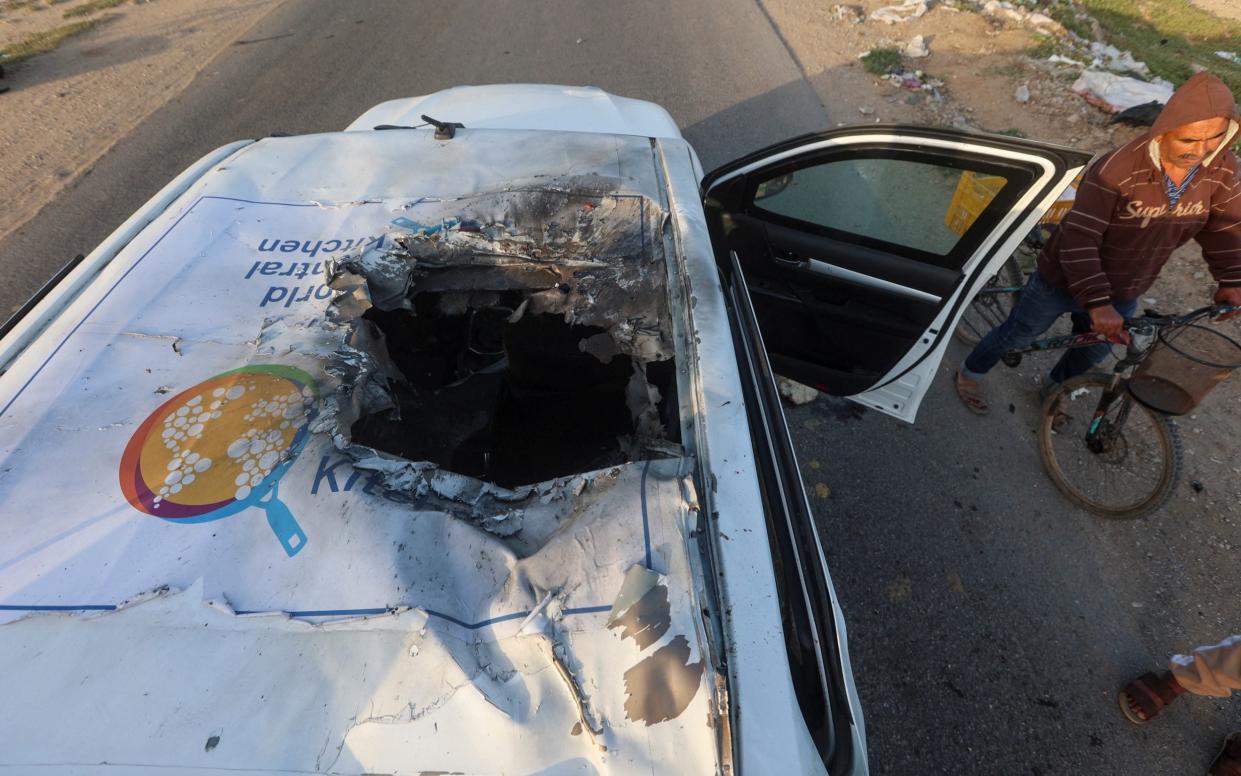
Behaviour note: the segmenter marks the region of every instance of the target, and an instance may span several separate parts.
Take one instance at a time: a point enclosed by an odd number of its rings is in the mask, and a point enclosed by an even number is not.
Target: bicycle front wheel
[[[1127,391],[1114,401],[1101,420],[1099,436],[1092,444],[1087,441],[1087,434],[1111,377],[1103,374],[1089,374],[1069,380],[1044,403],[1038,435],[1040,453],[1048,476],[1065,496],[1079,506],[1098,515],[1114,518],[1135,518],[1143,516],[1163,505],[1172,493],[1180,473],[1182,452],[1175,426],[1169,418],[1137,402]]]
[[[1025,281],[1023,270],[1016,256],[1012,256],[1003,263],[997,272],[976,295],[962,314],[954,332],[957,339],[965,345],[975,345],[990,331],[1007,319],[1015,305]]]

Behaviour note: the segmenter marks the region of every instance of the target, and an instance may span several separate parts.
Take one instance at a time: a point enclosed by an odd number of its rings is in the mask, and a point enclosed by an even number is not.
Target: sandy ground
[[[1234,0],[1191,0],[1195,5],[1216,15],[1222,18],[1229,18],[1241,20],[1241,4]]]
[[[0,149],[0,239],[26,220],[138,123],[184,88],[207,61],[241,37],[278,0],[163,0],[119,6],[103,13],[117,14],[113,19],[80,36],[65,41],[57,50],[11,67],[3,84],[12,90],[0,96]],[[61,17],[76,2],[47,7],[7,10],[0,17],[0,48],[32,33],[75,20]]]

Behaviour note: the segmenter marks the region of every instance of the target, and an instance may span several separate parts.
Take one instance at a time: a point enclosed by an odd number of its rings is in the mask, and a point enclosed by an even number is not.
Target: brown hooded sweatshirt
[[[1054,286],[1067,290],[1083,308],[1136,298],[1150,288],[1174,249],[1197,238],[1213,276],[1221,286],[1241,286],[1241,183],[1238,179],[1238,159],[1227,149],[1239,133],[1239,120],[1233,95],[1221,80],[1202,72],[1190,78],[1175,92],[1148,133],[1098,159],[1085,173],[1072,207],[1038,259],[1038,271]],[[1186,124],[1217,117],[1230,119],[1224,140],[1213,154],[1203,159],[1198,171],[1175,207],[1170,206],[1156,137]]]

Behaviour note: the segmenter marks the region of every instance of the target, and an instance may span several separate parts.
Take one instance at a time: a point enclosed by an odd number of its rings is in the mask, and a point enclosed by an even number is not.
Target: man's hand
[[[1093,331],[1110,338],[1122,337],[1124,333],[1124,319],[1113,305],[1105,304],[1088,310]]]
[[[1234,307],[1241,308],[1241,287],[1220,287],[1216,292],[1214,296],[1214,302],[1217,304],[1226,304]],[[1237,316],[1241,309],[1220,316],[1217,320],[1225,320]]]

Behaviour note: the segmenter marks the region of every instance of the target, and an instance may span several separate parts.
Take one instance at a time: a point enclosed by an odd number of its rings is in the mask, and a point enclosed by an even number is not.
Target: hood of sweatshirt
[[[1150,155],[1158,169],[1160,165],[1158,137],[1181,126],[1208,119],[1223,117],[1229,119],[1228,128],[1224,139],[1216,150],[1201,161],[1204,167],[1209,166],[1221,152],[1227,149],[1241,128],[1234,96],[1226,85],[1218,78],[1208,73],[1198,73],[1183,83],[1175,92],[1159,115],[1148,134]]]

